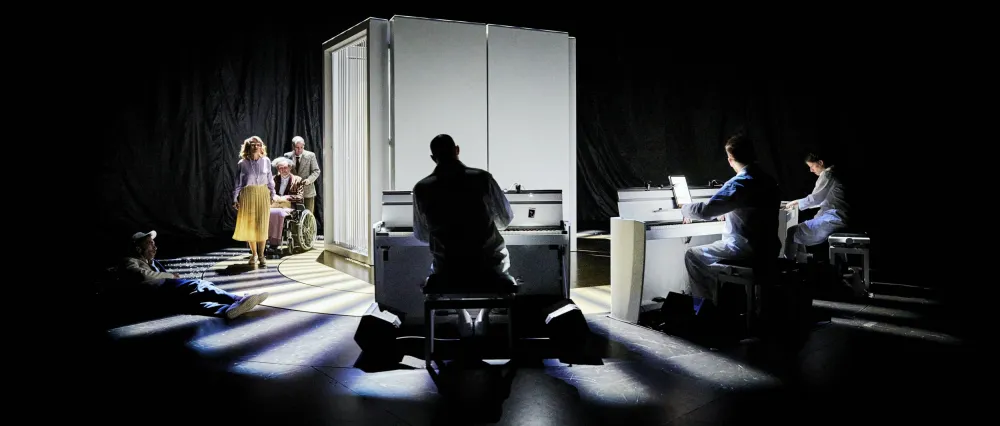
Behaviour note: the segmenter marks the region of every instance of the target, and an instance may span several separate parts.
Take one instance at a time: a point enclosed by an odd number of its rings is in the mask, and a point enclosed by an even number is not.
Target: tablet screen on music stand
[[[672,186],[673,193],[675,202],[678,206],[692,203],[692,199],[690,191],[684,176],[670,176],[669,180]]]

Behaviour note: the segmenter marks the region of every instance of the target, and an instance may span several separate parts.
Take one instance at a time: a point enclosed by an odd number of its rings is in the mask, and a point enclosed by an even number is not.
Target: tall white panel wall
[[[576,232],[576,173],[575,40],[564,33],[488,25],[488,44],[489,170],[501,186],[506,188],[515,183],[531,189],[562,189],[564,200],[564,218],[571,223]],[[571,237],[572,249],[576,250],[576,239]]]
[[[434,164],[430,158],[429,143],[436,134],[449,133],[460,147],[460,158],[467,166],[487,169],[487,52],[486,25],[394,16],[391,20],[391,66],[393,162],[393,190],[411,190],[415,183],[432,172]]]
[[[563,189],[565,198],[569,187],[569,170],[568,155],[570,143],[569,130],[569,41],[566,34],[544,31],[489,25],[488,44],[489,170],[504,189],[516,182],[526,189]]]

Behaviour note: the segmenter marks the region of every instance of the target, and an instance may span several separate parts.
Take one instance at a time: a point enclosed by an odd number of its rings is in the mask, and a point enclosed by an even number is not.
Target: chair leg
[[[843,279],[841,272],[839,268],[839,259],[838,254],[832,246],[829,250],[829,273],[835,281],[833,282],[839,282]]]
[[[746,315],[746,323],[747,331],[749,334],[752,330],[752,326],[753,318],[755,314],[755,286],[753,282],[746,283],[747,298]]]
[[[425,334],[426,335],[425,348],[425,363],[427,369],[432,369],[431,365],[433,352],[434,334],[434,309],[429,309],[425,307],[425,323],[427,330]]]
[[[869,257],[869,251],[865,250],[863,253],[863,272],[864,276],[863,279],[865,290],[868,294],[870,298],[871,295],[870,282]]]
[[[512,301],[507,304],[508,324],[508,346],[509,356],[512,360],[514,357],[514,335],[513,312],[513,303]]]

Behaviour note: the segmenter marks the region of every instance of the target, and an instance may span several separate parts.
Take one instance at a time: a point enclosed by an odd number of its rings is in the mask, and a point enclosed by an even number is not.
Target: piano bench
[[[725,284],[729,283],[742,285],[745,287],[747,296],[746,301],[746,313],[747,329],[749,330],[752,325],[755,308],[755,285],[753,269],[750,265],[749,261],[737,260],[724,260],[716,263],[713,267],[717,272],[717,282],[718,286],[717,291],[720,292]]]
[[[494,286],[490,289],[478,288],[462,290],[451,286],[444,287],[438,286],[432,286],[431,279],[424,289],[425,298],[424,303],[424,315],[427,328],[425,342],[425,364],[427,369],[432,369],[431,363],[434,355],[435,314],[437,310],[454,309],[490,309],[499,308],[507,310],[508,318],[508,349],[513,357],[514,342],[513,325],[513,314],[514,300],[517,290],[517,285],[510,285]]]
[[[827,241],[830,246],[843,247],[868,247],[870,244],[870,237],[865,233],[833,233],[828,237]]]
[[[753,267],[749,260],[742,259],[738,260],[731,259],[717,262],[713,267],[718,270],[720,274],[733,277],[733,279],[745,278],[749,279],[753,277]]]
[[[725,260],[717,262],[713,267],[717,272],[718,292],[722,290],[723,285],[729,283],[743,285],[746,290],[746,312],[747,330],[750,331],[757,313],[757,306],[756,289],[759,284],[755,277],[752,261],[747,259],[739,260]],[[794,271],[797,267],[794,261],[790,261],[783,259],[775,259],[774,268],[774,279],[778,279],[782,274]]]
[[[829,245],[829,259],[830,265],[836,268],[838,259],[838,255],[843,255],[846,261],[846,255],[854,254],[863,256],[863,277],[862,281],[864,294],[869,297],[873,296],[870,290],[870,237],[865,233],[834,233],[829,236],[827,241]]]

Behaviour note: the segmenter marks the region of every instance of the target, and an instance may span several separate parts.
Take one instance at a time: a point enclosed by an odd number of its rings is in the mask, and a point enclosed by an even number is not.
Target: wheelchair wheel
[[[317,224],[314,216],[309,210],[303,210],[297,222],[298,229],[293,233],[292,237],[294,241],[294,250],[299,253],[310,250],[317,234]]]

